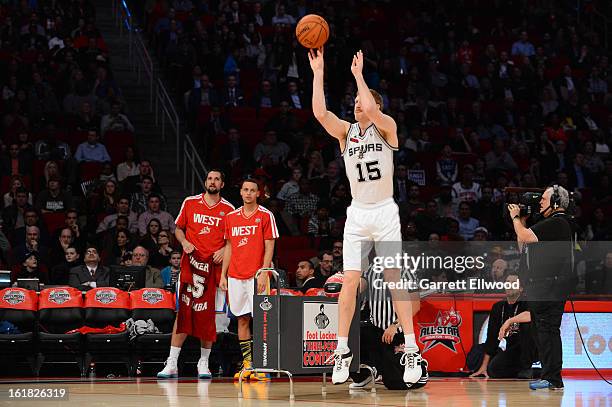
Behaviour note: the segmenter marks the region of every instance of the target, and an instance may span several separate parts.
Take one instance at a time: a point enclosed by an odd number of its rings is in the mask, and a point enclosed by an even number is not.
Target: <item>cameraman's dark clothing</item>
[[[487,331],[487,337],[484,347],[484,351],[491,357],[487,369],[488,375],[492,378],[513,378],[517,377],[519,371],[530,368],[535,358],[535,345],[529,323],[523,323],[519,324],[518,330],[511,333],[506,339],[506,350],[502,351],[499,346],[498,334],[503,323],[507,320],[527,310],[529,305],[523,301],[519,301],[514,304],[509,304],[505,299],[494,304],[489,315],[489,319]]]
[[[563,385],[561,374],[562,364],[562,345],[560,333],[560,329],[565,301],[550,301],[548,302],[530,302],[529,305],[532,321],[534,324],[536,332],[535,334],[538,347],[539,356],[542,366],[541,378],[559,387]]]
[[[571,254],[573,250],[571,239],[572,229],[565,215],[554,215],[530,227],[538,239],[538,243],[526,244],[526,267],[522,267],[521,279],[525,286],[525,296],[529,301],[554,300],[564,300],[569,294],[572,275]]]
[[[532,319],[536,332],[536,341],[542,367],[542,378],[559,387],[563,386],[561,374],[562,364],[562,350],[560,328],[565,301],[570,292],[573,280],[572,271],[572,255],[573,249],[571,240],[572,228],[565,214],[556,214],[534,225],[531,229],[541,243],[527,244],[527,270],[523,269],[523,275],[521,279],[524,283]]]

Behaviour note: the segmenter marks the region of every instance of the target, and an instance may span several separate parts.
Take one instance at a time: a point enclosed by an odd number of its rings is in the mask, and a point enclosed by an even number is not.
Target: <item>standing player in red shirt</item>
[[[224,185],[224,174],[219,170],[210,170],[205,181],[205,193],[185,198],[175,223],[177,227],[174,235],[183,247],[180,270],[179,287],[176,294],[179,298],[179,308],[172,335],[170,353],[164,369],[158,373],[157,378],[171,378],[178,377],[177,359],[187,335],[198,337],[201,342],[201,357],[198,363],[198,378],[203,379],[211,378],[208,361],[212,345],[216,338],[215,309],[216,286],[219,279],[225,248],[225,216],[236,208],[220,196],[220,192]]]
[[[257,204],[257,198],[260,192],[258,184],[255,180],[248,179],[243,181],[240,193],[243,200],[243,206],[227,215],[225,225],[225,231],[226,244],[224,253],[220,288],[228,290],[230,311],[238,317],[238,335],[243,356],[243,369],[249,370],[252,366],[252,341],[250,327],[250,322],[252,318],[255,273],[260,269],[271,267],[275,241],[279,236],[274,216],[269,210]],[[261,273],[258,278],[257,285],[258,292],[264,291],[267,285],[268,277],[267,273]],[[258,380],[266,380],[269,376],[265,374],[252,374],[247,371],[243,377]],[[240,372],[235,374],[235,379],[239,377]]]

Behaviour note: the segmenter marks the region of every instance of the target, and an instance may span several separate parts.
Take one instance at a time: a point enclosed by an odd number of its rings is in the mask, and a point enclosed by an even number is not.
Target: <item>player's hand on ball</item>
[[[193,252],[195,248],[193,244],[185,240],[182,244],[183,250],[184,252],[188,254]]]
[[[213,262],[216,264],[221,264],[223,260],[224,254],[224,248],[226,247],[222,247],[222,248],[214,252],[213,257]]]
[[[397,325],[393,324],[391,324],[384,332],[382,336],[382,341],[385,343],[390,344],[393,340],[394,337],[397,332]]]
[[[353,60],[351,66],[351,72],[352,72],[354,76],[361,75],[363,70],[363,55],[362,51],[359,51],[354,55]]]
[[[324,52],[323,47],[319,49],[312,49],[308,51],[308,56],[310,63],[311,69],[315,72],[323,72],[324,68]]]
[[[222,275],[220,279],[219,286],[220,289],[224,291],[227,291],[228,285],[227,281],[227,277],[223,275]]]

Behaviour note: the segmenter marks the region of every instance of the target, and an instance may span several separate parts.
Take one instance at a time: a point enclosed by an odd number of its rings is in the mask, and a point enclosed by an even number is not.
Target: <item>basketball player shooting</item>
[[[355,309],[357,291],[362,271],[367,268],[368,256],[373,246],[378,256],[395,258],[401,252],[401,228],[398,207],[393,198],[393,153],[398,147],[397,127],[394,119],[382,112],[382,97],[375,91],[368,88],[363,76],[363,54],[360,50],[353,57],[351,69],[357,84],[358,94],[355,100],[354,113],[357,123],[350,123],[340,119],[326,108],[324,93],[324,50],[309,50],[309,59],[313,74],[313,114],[330,135],[338,140],[351,188],[352,202],[348,209],[344,232],[344,279],[339,298],[338,344],[334,354],[335,362],[331,382],[338,385],[347,381],[353,355],[348,346],[348,337],[350,325]],[[405,353],[400,361],[405,365],[403,379],[407,383],[415,383],[421,378],[423,361],[415,339],[412,318],[419,308],[419,301],[405,291],[390,289],[394,307],[405,336]],[[400,281],[400,269],[396,268],[384,270],[384,281]]]

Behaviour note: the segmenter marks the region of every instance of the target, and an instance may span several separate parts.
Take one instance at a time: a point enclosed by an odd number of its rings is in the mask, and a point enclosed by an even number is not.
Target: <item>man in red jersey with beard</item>
[[[208,172],[205,184],[205,193],[185,198],[175,222],[177,227],[174,235],[183,247],[180,270],[179,287],[177,294],[179,301],[179,308],[173,331],[170,352],[165,368],[157,374],[157,378],[178,378],[177,360],[187,335],[198,337],[201,343],[201,356],[197,366],[199,379],[211,379],[211,373],[207,365],[212,345],[216,338],[215,309],[215,299],[217,291],[217,283],[220,279],[221,267],[225,245],[225,216],[234,210],[234,206],[219,195],[224,185],[224,173],[215,169]]]
[[[238,317],[238,336],[243,357],[243,367],[246,371],[243,377],[255,380],[269,380],[269,375],[262,373],[254,374],[250,371],[252,364],[252,342],[250,324],[252,318],[255,275],[259,269],[271,267],[275,241],[279,236],[274,214],[256,202],[260,192],[259,186],[256,180],[248,179],[242,182],[240,193],[243,200],[243,206],[227,215],[225,224],[226,230],[225,236],[226,240],[221,279],[219,287],[228,291],[229,304],[231,312]],[[261,273],[257,280],[257,293],[265,290],[268,280],[268,273]],[[234,379],[239,378],[240,372],[237,372]]]

